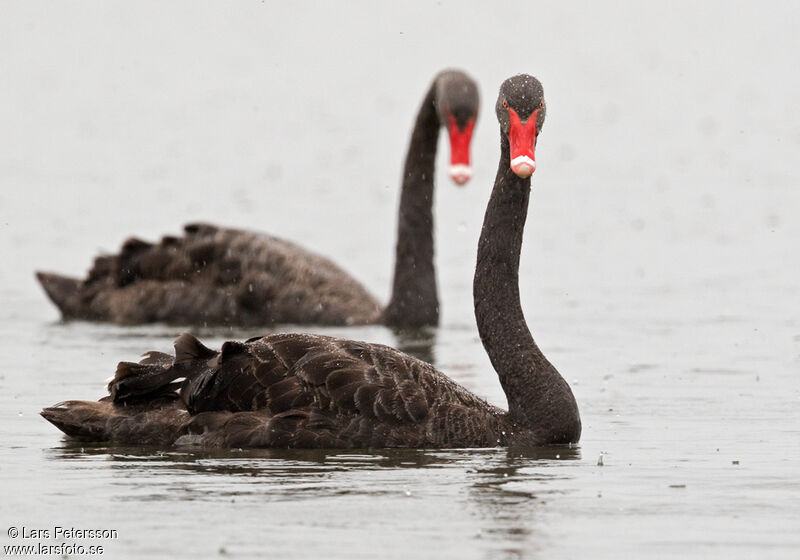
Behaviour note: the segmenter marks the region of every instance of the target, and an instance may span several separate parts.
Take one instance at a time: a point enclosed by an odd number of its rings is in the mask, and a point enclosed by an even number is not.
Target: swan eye
[[[503,100],[502,104],[503,108],[508,109],[509,107],[508,103],[506,99],[503,99]]]

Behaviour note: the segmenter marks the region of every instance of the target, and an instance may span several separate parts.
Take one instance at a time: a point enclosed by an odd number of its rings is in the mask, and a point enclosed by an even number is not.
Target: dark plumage
[[[79,282],[40,272],[38,278],[52,299],[58,302],[65,317],[93,320],[106,320],[121,324],[161,322],[204,325],[223,322],[248,326],[293,322],[297,323],[345,325],[375,323],[380,317],[380,305],[363,286],[330,260],[284,240],[261,234],[200,224],[186,225],[184,237],[166,237],[155,245],[136,239],[127,240],[119,254],[98,257],[85,280]]]
[[[84,281],[39,271],[37,278],[64,318],[135,324],[158,322],[189,325],[229,325],[252,326],[286,323],[345,325],[380,323],[403,328],[438,324],[439,311],[433,260],[433,188],[437,142],[441,126],[448,126],[452,137],[477,118],[478,100],[477,86],[465,73],[447,70],[436,77],[419,110],[406,161],[399,214],[397,251],[392,298],[384,312],[378,301],[356,280],[328,259],[277,237],[202,224],[186,225],[183,237],[167,236],[155,244],[133,238],[126,241],[118,254],[99,256]],[[470,129],[461,141],[469,145]]]
[[[504,443],[503,412],[467,391],[426,363],[385,346],[312,335],[277,334],[240,343],[226,342],[218,353],[208,349],[187,333],[175,341],[176,356],[166,359],[163,354],[149,355],[138,364],[122,362],[109,386],[111,396],[99,402],[68,402],[44,410],[42,414],[67,434],[82,439],[163,445],[192,444],[214,447],[321,447],[329,448],[406,447],[486,447]],[[175,379],[186,378],[175,386]]]
[[[529,172],[523,179],[511,171],[507,128],[503,133],[501,162],[480,238],[474,288],[476,316],[481,339],[493,363],[509,402],[508,413],[487,403],[424,362],[386,346],[313,335],[277,334],[241,342],[226,342],[217,353],[186,333],[175,342],[175,357],[151,351],[140,363],[121,363],[109,387],[110,395],[99,402],[69,401],[44,410],[42,415],[68,435],[81,439],[130,444],[193,444],[211,447],[314,447],[337,448],[393,447],[481,447],[505,445],[535,445],[574,442],[580,438],[581,426],[577,405],[569,386],[533,341],[519,304],[518,277],[519,258],[530,189]],[[528,75],[505,81],[500,94],[533,94],[529,84],[539,82]]]

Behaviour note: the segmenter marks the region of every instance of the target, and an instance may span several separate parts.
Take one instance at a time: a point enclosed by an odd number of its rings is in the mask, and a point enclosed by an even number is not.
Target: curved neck
[[[495,184],[485,216],[479,243],[477,263],[473,287],[476,318],[481,340],[497,373],[508,400],[510,419],[519,426],[535,431],[544,444],[559,441],[576,441],[575,430],[580,434],[580,424],[576,404],[569,386],[535,343],[524,317],[520,302],[518,273],[522,240],[530,193],[530,178],[521,179],[511,171],[508,138],[501,136],[501,156]]]
[[[440,124],[435,105],[435,81],[423,102],[417,117],[405,163],[399,213],[395,266],[392,295],[383,315],[383,324],[400,327],[414,327],[438,324],[439,312],[434,262],[433,217],[432,213],[434,170]]]

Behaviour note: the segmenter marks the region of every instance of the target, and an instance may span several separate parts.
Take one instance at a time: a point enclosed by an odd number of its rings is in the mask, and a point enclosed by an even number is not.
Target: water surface
[[[104,4],[102,11],[35,3],[7,5],[0,20],[0,62],[6,78],[0,92],[0,302],[0,541],[6,546],[8,526],[116,528],[119,538],[105,542],[108,557],[451,558],[791,558],[800,546],[800,414],[800,285],[798,281],[800,98],[795,6],[724,4],[555,8],[442,2],[433,7],[380,8],[368,2],[349,10],[323,6],[296,13],[270,3],[226,6]],[[542,78],[548,102],[520,271],[523,307],[538,344],[573,386],[585,426],[580,444],[515,455],[505,450],[209,451],[74,445],[37,415],[41,408],[69,398],[99,398],[116,364],[152,349],[167,351],[184,327],[63,324],[32,279],[35,268],[83,274],[98,251],[115,249],[131,233],[150,240],[200,219],[280,234],[334,258],[384,300],[388,299],[401,160],[415,110],[434,72],[445,66],[463,66],[482,83],[482,112],[474,140],[474,179],[464,190],[449,186],[440,164],[436,197],[437,253],[443,325],[422,333],[396,333],[381,327],[311,330],[397,346],[423,357],[475,392],[504,407],[504,396],[479,341],[471,310],[471,281],[481,220],[496,168],[498,136],[493,111],[495,90],[504,77],[523,70]],[[267,331],[193,329],[209,346]]]

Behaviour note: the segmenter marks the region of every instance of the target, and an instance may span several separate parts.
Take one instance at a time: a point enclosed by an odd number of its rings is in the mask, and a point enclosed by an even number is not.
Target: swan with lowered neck
[[[541,83],[529,75],[517,75],[503,82],[496,109],[501,128],[501,156],[498,172],[481,233],[474,285],[475,310],[479,333],[508,399],[508,411],[492,406],[422,361],[385,346],[305,334],[277,334],[242,342],[226,342],[218,352],[207,348],[187,333],[175,342],[175,357],[152,351],[140,363],[121,363],[109,385],[110,395],[98,402],[70,401],[42,410],[42,415],[65,433],[79,439],[155,445],[193,444],[211,447],[321,447],[328,448],[525,446],[577,442],[582,430],[577,405],[569,386],[534,342],[520,307],[518,283],[519,258],[530,190],[530,176],[535,169],[534,148],[546,114]]]
[[[392,297],[386,309],[357,281],[330,260],[287,241],[267,235],[204,224],[187,225],[183,237],[167,236],[155,245],[135,238],[125,241],[119,254],[99,256],[84,281],[44,272],[37,273],[38,280],[66,319],[105,321],[128,325],[157,322],[190,325],[225,325],[254,326],[281,323],[332,325],[382,324],[399,327],[417,327],[438,324],[439,310],[434,264],[432,200],[437,143],[440,129],[446,127],[451,147],[450,177],[461,186],[470,179],[469,148],[478,110],[477,84],[462,71],[449,70],[437,74],[418,112],[407,155],[403,177]]]

